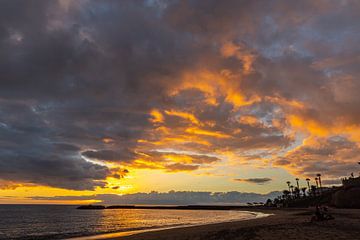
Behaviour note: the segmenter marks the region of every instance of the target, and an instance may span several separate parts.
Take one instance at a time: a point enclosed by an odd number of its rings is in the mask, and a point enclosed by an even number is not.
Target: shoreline
[[[227,210],[237,210],[248,211],[251,209],[257,211],[261,209],[268,210],[269,208],[270,207],[254,206],[252,207],[240,205],[107,205],[109,206],[103,205],[82,205],[77,208],[77,209],[82,210],[93,210],[116,209],[144,209],[167,210],[222,210],[220,211]]]
[[[182,226],[158,229],[150,229],[135,231],[123,232],[88,236],[74,239],[90,239],[127,240],[226,240],[292,240],[309,240],[313,239],[322,240],[355,239],[359,239],[360,233],[360,209],[329,209],[329,212],[336,218],[333,220],[318,222],[309,221],[314,213],[314,208],[305,208],[267,209],[250,207],[250,208],[238,210],[243,211],[270,214],[269,216],[257,218],[215,223],[194,225],[190,226]]]
[[[202,225],[198,226],[182,227],[177,228],[138,233],[134,235],[111,237],[105,239],[118,240],[216,240],[220,239],[225,240],[243,240],[262,239],[267,240],[290,239],[303,240],[316,239],[318,240],[359,239],[360,233],[360,209],[330,209],[330,213],[335,217],[335,220],[311,223],[310,220],[313,213],[313,209],[305,208],[307,209],[272,209],[268,210],[260,209],[256,212],[270,213],[274,214],[267,217],[239,221],[218,223]]]
[[[160,232],[166,230],[186,229],[188,228],[197,227],[220,224],[238,222],[253,220],[261,218],[266,218],[274,214],[272,213],[264,213],[259,209],[252,209],[246,208],[246,210],[241,207],[241,209],[235,207],[230,209],[221,207],[215,209],[201,208],[196,209],[192,208],[188,209],[186,205],[186,208],[180,207],[182,208],[174,207],[134,207],[136,208],[130,207],[132,209],[167,209],[180,210],[178,211],[185,210],[208,210],[231,211],[236,211],[245,212],[249,213],[255,217],[247,219],[240,219],[221,222],[205,223],[182,225],[171,226],[158,228],[152,228],[136,230],[120,232],[107,233],[87,236],[68,238],[65,240],[84,240],[105,239],[122,239],[129,236],[136,236],[143,233]],[[125,207],[120,207],[124,209],[130,209]]]

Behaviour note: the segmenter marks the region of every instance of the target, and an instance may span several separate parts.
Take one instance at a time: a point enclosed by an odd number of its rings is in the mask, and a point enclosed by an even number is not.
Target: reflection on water
[[[102,233],[121,232],[137,230],[200,224],[247,219],[256,217],[255,213],[237,211],[185,210],[124,209],[86,210],[77,210],[75,206],[43,205],[0,205],[0,239],[59,239],[67,237],[92,235]]]

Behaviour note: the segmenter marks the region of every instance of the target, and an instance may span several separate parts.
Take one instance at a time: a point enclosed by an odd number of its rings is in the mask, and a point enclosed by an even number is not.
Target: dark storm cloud
[[[260,184],[264,184],[269,182],[273,180],[270,178],[236,178],[238,179],[234,179],[234,181],[244,182],[251,183]]]
[[[303,1],[295,3],[287,1],[102,1],[36,1],[15,0],[0,2],[0,178],[7,181],[31,183],[74,189],[92,189],[97,186],[104,186],[105,177],[114,174],[112,170],[96,161],[108,161],[131,165],[138,154],[149,152],[154,147],[178,146],[177,150],[196,151],[204,155],[218,151],[244,152],[255,149],[283,150],[294,142],[294,135],[289,133],[290,125],[287,116],[293,115],[337,130],[358,124],[360,117],[359,106],[359,59],[358,36],[360,6],[358,1]],[[217,159],[193,157],[191,162],[166,162],[159,156],[150,160],[161,162],[166,171],[191,171],[207,164],[216,163]],[[162,123],[149,121],[151,109],[159,109],[164,118]],[[176,115],[166,114],[166,110],[175,110],[193,114],[198,122]],[[279,165],[288,166],[299,158],[275,159]],[[324,161],[308,167],[314,169],[328,169]],[[256,122],[240,121],[242,116],[252,116],[260,120]],[[342,170],[331,170],[333,175],[342,174]],[[182,138],[181,144],[176,144],[175,137]],[[186,80],[187,74],[195,78]],[[305,167],[303,172],[313,172]],[[318,157],[325,154],[312,153]],[[321,149],[330,152],[335,150]]]
[[[50,186],[67,188],[72,189],[93,189],[94,186],[104,186],[103,179],[111,172],[105,167],[87,162],[80,158],[77,146],[66,143],[58,142],[56,138],[51,138],[53,130],[49,128],[48,123],[36,114],[31,107],[24,103],[10,103],[6,101],[2,101],[0,108],[0,137],[0,174],[2,179],[27,183],[45,184]],[[96,183],[92,180],[98,180]]]
[[[0,114],[0,122],[2,123],[0,127],[1,144],[0,149],[0,174],[2,179],[27,183],[42,184],[57,187],[80,190],[85,189],[92,189],[96,186],[105,186],[103,180],[111,172],[106,167],[94,164],[83,160],[78,153],[80,147],[59,141],[55,137],[51,138],[53,130],[49,128],[47,123],[42,119],[29,107],[25,104],[21,103],[14,104],[3,101],[0,108],[0,112],[7,110],[8,115]]]
[[[101,140],[105,137],[112,137],[117,143],[132,146],[147,124],[147,107],[144,100],[156,100],[162,94],[154,94],[148,89],[156,89],[157,93],[161,93],[163,86],[158,82],[162,76],[171,76],[173,70],[167,64],[170,52],[159,49],[159,45],[171,47],[173,43],[173,33],[162,29],[161,23],[151,20],[156,13],[156,9],[128,1],[121,4],[110,2],[99,4],[95,2],[84,5],[84,9],[64,9],[56,2],[11,1],[1,3],[1,21],[0,32],[2,55],[0,59],[2,77],[0,93],[2,103],[0,112],[1,126],[1,145],[2,151],[0,161],[1,178],[11,180],[75,189],[92,189],[96,186],[104,186],[103,180],[111,173],[107,167],[88,162],[81,158],[77,145],[90,149],[99,148],[99,151],[87,151],[88,155],[103,155],[104,160],[115,160],[114,155],[101,149],[104,144]],[[131,156],[123,151],[116,160],[128,161]],[[111,22],[117,22],[116,28]]]
[[[1,15],[0,34],[2,54],[0,60],[2,78],[0,92],[2,104],[0,114],[2,135],[1,146],[4,150],[0,159],[1,178],[67,188],[80,189],[92,189],[96,186],[104,186],[103,181],[110,172],[108,167],[85,161],[79,153],[84,148],[83,155],[95,159],[122,162],[129,162],[136,154],[127,149],[134,147],[145,128],[149,127],[148,112],[153,105],[163,101],[163,92],[166,87],[174,83],[176,73],[190,64],[191,55],[188,43],[191,39],[167,27],[161,20],[158,6],[142,2],[125,1],[83,2],[70,2],[66,7],[62,1],[46,2],[12,1],[1,3]],[[106,137],[111,138],[116,144],[127,146],[110,151],[101,140]],[[190,166],[180,166],[188,170]]]

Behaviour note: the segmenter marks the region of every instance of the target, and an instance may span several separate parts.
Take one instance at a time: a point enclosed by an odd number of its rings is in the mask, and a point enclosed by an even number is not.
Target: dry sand
[[[330,213],[335,217],[335,220],[311,223],[310,219],[313,211],[306,209],[293,209],[291,210],[260,210],[265,213],[274,213],[275,215],[263,218],[234,222],[213,224],[200,226],[172,229],[142,233],[125,237],[109,238],[107,239],[126,240],[254,240],[273,240],[284,239],[308,240],[312,239],[321,240],[341,240],[339,239],[353,240],[360,239],[360,210],[346,209],[330,209]]]

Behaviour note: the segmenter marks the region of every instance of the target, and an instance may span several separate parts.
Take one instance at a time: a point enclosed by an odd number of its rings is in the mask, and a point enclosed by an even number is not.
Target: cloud
[[[311,177],[315,177],[317,173],[321,173],[324,180],[330,184],[334,182],[334,179],[339,179],[339,177],[349,176],[351,172],[353,172],[359,158],[358,158],[360,150],[358,145],[343,136],[333,136],[329,138],[319,138],[309,139],[301,146],[288,153],[283,157],[279,157],[274,163],[276,165],[285,167],[297,175],[301,175]]]
[[[282,193],[280,192],[271,192],[267,194],[246,193],[233,191],[234,192],[195,192],[183,191],[155,192],[154,191],[149,193],[138,193],[121,195],[113,194],[101,194],[86,196],[66,196],[44,197],[31,197],[31,199],[36,200],[98,200],[102,204],[133,204],[178,205],[205,204],[245,204],[248,202],[265,202],[269,198],[273,199]]]
[[[93,159],[108,161],[112,161],[125,162],[132,161],[136,156],[136,154],[132,151],[128,149],[123,149],[119,151],[107,150],[95,150],[97,151],[90,150],[82,152],[82,155],[88,158]]]
[[[249,156],[257,156],[257,162],[269,163],[297,174],[310,175],[318,171],[326,172],[332,178],[342,176],[352,169],[350,159],[354,161],[360,139],[359,80],[359,36],[360,6],[358,1],[332,2],[302,1],[295,4],[288,1],[138,1],[57,1],[45,2],[13,0],[0,2],[0,62],[1,68],[0,93],[0,176],[1,180],[79,190],[106,186],[106,177],[113,176],[117,168],[154,168],[168,172],[177,171],[191,172],[211,167],[231,157],[231,163],[244,164],[252,163]],[[153,153],[171,149],[172,154]],[[334,141],[333,136],[341,136],[341,140]]]
[[[341,179],[324,179],[326,180],[322,180],[322,184],[325,185],[340,185],[342,184]]]
[[[156,151],[150,151],[139,154],[139,157],[130,165],[140,168],[159,169],[163,169],[168,172],[189,171],[193,171],[205,166],[215,163],[220,161],[220,159],[214,156],[211,156],[199,154],[193,155],[195,154],[183,153],[177,153],[169,151],[162,152]]]
[[[166,169],[169,171],[174,171],[172,172],[181,171],[190,171],[195,170],[199,168],[199,165],[184,164],[178,163],[173,163],[175,164],[170,164],[166,166]]]
[[[1,138],[0,171],[1,178],[8,181],[18,182],[26,184],[37,184],[78,190],[93,189],[97,186],[105,186],[105,181],[106,176],[111,174],[110,170],[104,166],[88,162],[81,158],[78,153],[80,147],[68,143],[64,143],[60,140],[46,138],[45,136],[49,135],[51,130],[47,126],[46,122],[24,103],[10,103],[3,101],[0,109],[11,114],[6,116],[2,115],[2,124],[0,127]],[[13,118],[13,116],[16,116],[24,118]]]
[[[4,190],[9,189],[14,190],[19,187],[21,187],[24,185],[20,184],[19,184],[15,182],[0,180],[0,189],[6,189]]]
[[[265,184],[273,180],[270,178],[237,178],[233,180],[236,181],[249,183],[260,184]]]

